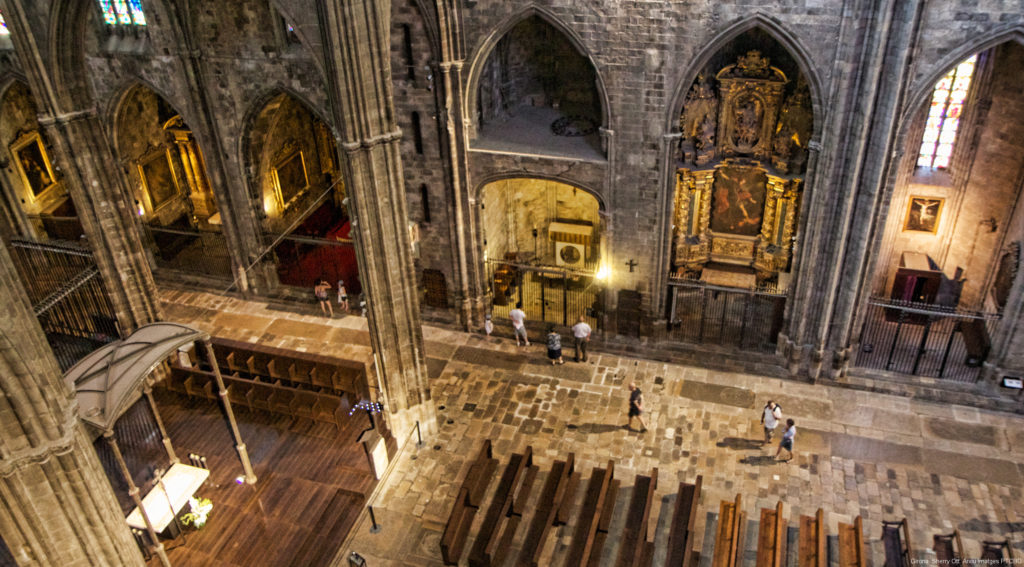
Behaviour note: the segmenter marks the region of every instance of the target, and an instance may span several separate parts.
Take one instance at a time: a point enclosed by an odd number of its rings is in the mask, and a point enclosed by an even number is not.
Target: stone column
[[[335,119],[341,130],[342,171],[348,185],[349,205],[362,285],[368,297],[368,321],[386,415],[399,442],[403,444],[418,419],[427,433],[436,429],[436,422],[427,379],[416,280],[414,273],[399,142],[402,135],[395,122],[390,65],[390,0],[328,0],[318,4],[323,34],[328,87]]]
[[[0,296],[5,298],[0,309],[0,473],[0,535],[19,564],[46,566],[144,565],[142,556],[130,532],[101,464],[79,420],[73,395],[62,382],[62,376],[32,311],[6,248],[0,246]]]
[[[84,100],[72,101],[51,73],[55,73],[45,55],[52,46],[36,36],[29,22],[35,11],[40,10],[39,3],[22,0],[0,0],[0,8],[11,31],[11,38],[39,110],[39,122],[52,152],[51,158],[69,192],[92,250],[123,334],[128,334],[136,328],[159,319],[159,304],[151,270],[136,226],[135,211],[120,172],[113,164],[117,163],[95,109]]]
[[[479,234],[479,212],[468,172],[468,130],[471,117],[463,115],[465,98],[463,70],[465,56],[461,21],[456,12],[457,8],[452,0],[436,0],[439,47],[439,98],[444,146],[441,151],[445,159],[452,220],[450,224],[451,238],[455,248],[453,256],[457,287],[457,307],[460,322],[466,330],[473,330],[482,325],[487,306],[484,292],[487,280]]]

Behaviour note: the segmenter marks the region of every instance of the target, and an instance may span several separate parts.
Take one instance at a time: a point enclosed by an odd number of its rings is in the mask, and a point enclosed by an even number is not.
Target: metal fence
[[[160,227],[144,225],[150,240],[155,246],[154,255],[158,268],[215,277],[232,277],[231,261],[225,236],[219,231],[172,227]]]
[[[670,288],[670,312],[669,337],[680,342],[731,346],[746,350],[768,353],[775,353],[777,337],[782,328],[786,295],[771,287],[745,289],[717,286],[698,281],[682,280],[673,280],[669,282]]]
[[[600,330],[603,287],[593,273],[549,267],[532,266],[504,261],[489,260],[487,264],[488,278],[491,288],[494,319],[508,318],[508,313],[521,301],[528,321],[538,321],[571,327],[581,315],[593,329]]]
[[[912,375],[941,378],[964,382],[975,382],[982,364],[989,353],[991,337],[999,318],[999,314],[949,309],[932,305],[873,298],[869,304],[854,364],[859,367],[891,371]]]
[[[102,345],[120,338],[120,332],[114,312],[90,250],[76,245],[13,239],[10,244],[11,256],[26,288],[35,313],[62,370],[67,370],[88,353]]]

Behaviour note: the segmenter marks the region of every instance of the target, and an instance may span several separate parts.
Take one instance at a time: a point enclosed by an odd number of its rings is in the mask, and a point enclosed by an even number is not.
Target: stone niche
[[[799,77],[793,82],[758,51],[751,50],[713,75],[700,74],[688,94],[680,122],[682,135],[679,147],[673,225],[673,276],[697,278],[710,265],[749,270],[759,283],[777,281],[779,274],[789,270],[807,156],[806,145],[813,128],[808,85]]]

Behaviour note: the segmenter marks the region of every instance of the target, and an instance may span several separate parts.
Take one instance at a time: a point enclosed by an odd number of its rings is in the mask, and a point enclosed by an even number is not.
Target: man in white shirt
[[[525,325],[525,313],[522,309],[522,302],[518,302],[515,309],[511,310],[509,314],[511,320],[514,328],[515,335],[517,342],[517,346],[523,346],[523,342],[527,348],[530,344],[527,337]]]
[[[585,322],[584,316],[580,316],[576,324],[572,328],[574,338],[575,354],[575,361],[578,362],[582,361],[586,363],[587,357],[586,347],[592,331],[591,327]]]
[[[782,417],[781,408],[773,401],[769,400],[765,406],[762,413],[761,420],[764,430],[764,440],[763,444],[767,444],[771,443],[774,431],[777,427]]]

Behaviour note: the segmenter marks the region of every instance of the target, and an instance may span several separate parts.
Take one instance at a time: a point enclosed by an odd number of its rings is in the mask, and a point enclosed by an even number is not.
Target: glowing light
[[[597,273],[595,277],[599,280],[606,280],[610,274],[610,270],[606,264],[602,264]]]
[[[975,55],[962,62],[938,81],[935,86],[917,162],[918,167],[945,168],[949,166],[959,121],[976,61]]]
[[[9,36],[10,32],[4,19],[1,13],[0,15],[0,36]]]

